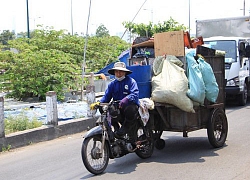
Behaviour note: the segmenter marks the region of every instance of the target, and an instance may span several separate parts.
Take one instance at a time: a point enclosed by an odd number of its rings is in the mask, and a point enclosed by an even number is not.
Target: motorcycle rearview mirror
[[[246,54],[245,42],[240,42],[239,45],[239,54],[240,56],[244,56],[245,58]]]
[[[250,45],[247,45],[245,50],[246,52],[245,58],[246,57],[248,57],[249,59],[250,55]]]

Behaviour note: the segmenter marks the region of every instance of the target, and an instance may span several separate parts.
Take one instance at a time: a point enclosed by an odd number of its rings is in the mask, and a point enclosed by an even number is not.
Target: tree
[[[23,99],[27,97],[32,97],[39,96],[40,100],[44,100],[46,92],[51,91],[56,91],[59,100],[64,99],[64,90],[72,89],[76,90],[82,80],[81,73],[82,75],[83,54],[86,37],[75,35],[73,36],[63,30],[57,31],[50,28],[43,29],[32,31],[32,38],[28,39],[24,37],[11,40],[8,41],[8,46],[17,49],[18,54],[8,50],[4,51],[0,51],[0,70],[6,71],[1,76],[1,82],[0,87],[4,91],[10,91],[9,96],[19,99]],[[129,47],[129,44],[117,37],[106,36],[100,37],[92,36],[94,37],[88,37],[88,43],[86,55],[86,63],[88,67],[88,71],[96,72],[110,63],[116,61],[118,56]]]
[[[68,87],[73,86],[74,78],[74,74],[77,70],[77,66],[72,60],[69,54],[65,53],[62,51],[54,49],[41,49],[32,42],[28,43],[26,38],[20,38],[14,41],[9,41],[10,46],[18,49],[20,53],[13,53],[9,51],[4,51],[1,55],[5,57],[0,65],[1,69],[5,69],[5,73],[3,74],[4,82],[9,82],[1,87],[5,89],[11,90],[9,96],[19,99],[19,100],[28,97],[33,97],[38,96],[41,100],[45,100],[45,93],[49,91],[56,91],[59,99],[63,99],[63,89]]]
[[[9,40],[15,39],[15,33],[13,32],[8,31],[10,30],[3,30],[3,31],[0,35],[0,41],[1,43],[6,45]]]
[[[103,68],[109,64],[118,60],[118,56],[125,50],[127,50],[130,46],[131,45],[127,43],[116,36],[108,36],[100,37],[94,36],[89,38],[88,43],[87,59],[86,63],[89,68],[89,71],[93,71],[102,69]]]
[[[150,21],[148,25],[142,23],[138,24],[133,23],[129,22],[123,22],[124,27],[128,29],[132,34],[135,34],[142,37],[153,37],[154,34],[157,33],[171,31],[185,30],[188,28],[181,24],[180,24],[171,17],[170,18],[168,21],[164,21],[163,23],[154,24],[154,26]]]
[[[108,29],[102,24],[96,29],[96,36],[99,37],[110,36],[109,33]]]

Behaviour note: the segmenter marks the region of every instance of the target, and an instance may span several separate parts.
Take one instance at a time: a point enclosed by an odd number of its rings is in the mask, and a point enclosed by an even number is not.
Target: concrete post
[[[46,93],[46,103],[47,119],[47,124],[59,125],[58,124],[58,116],[57,103],[57,99],[56,92],[52,91],[50,91]]]
[[[92,71],[90,74],[89,80],[89,84],[92,86],[94,86],[94,73]]]
[[[93,117],[93,116],[95,112],[94,110],[90,110],[90,105],[95,102],[96,98],[95,100],[95,93],[94,78],[94,73],[91,73],[89,79],[89,85],[86,86],[86,91],[87,107],[87,116],[89,117]]]
[[[5,136],[5,131],[4,116],[4,98],[2,97],[0,97],[0,138],[4,138]]]

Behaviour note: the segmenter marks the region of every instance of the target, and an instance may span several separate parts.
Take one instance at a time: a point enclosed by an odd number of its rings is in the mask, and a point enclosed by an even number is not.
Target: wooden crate
[[[170,31],[172,32],[168,32],[158,33],[154,34],[154,43],[155,57],[159,56],[168,55],[181,56],[185,56],[184,41],[184,31]]]

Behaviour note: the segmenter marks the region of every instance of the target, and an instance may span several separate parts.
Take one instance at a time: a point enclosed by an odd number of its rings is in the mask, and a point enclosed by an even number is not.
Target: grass
[[[5,133],[6,135],[11,133],[25,130],[29,129],[38,128],[36,127],[40,127],[44,124],[42,122],[35,118],[34,117],[31,121],[28,117],[28,116],[23,113],[20,114],[15,116],[12,116],[14,115],[9,116],[4,120],[5,126]]]
[[[11,145],[7,145],[7,147],[2,147],[2,152],[10,151],[11,147]]]

